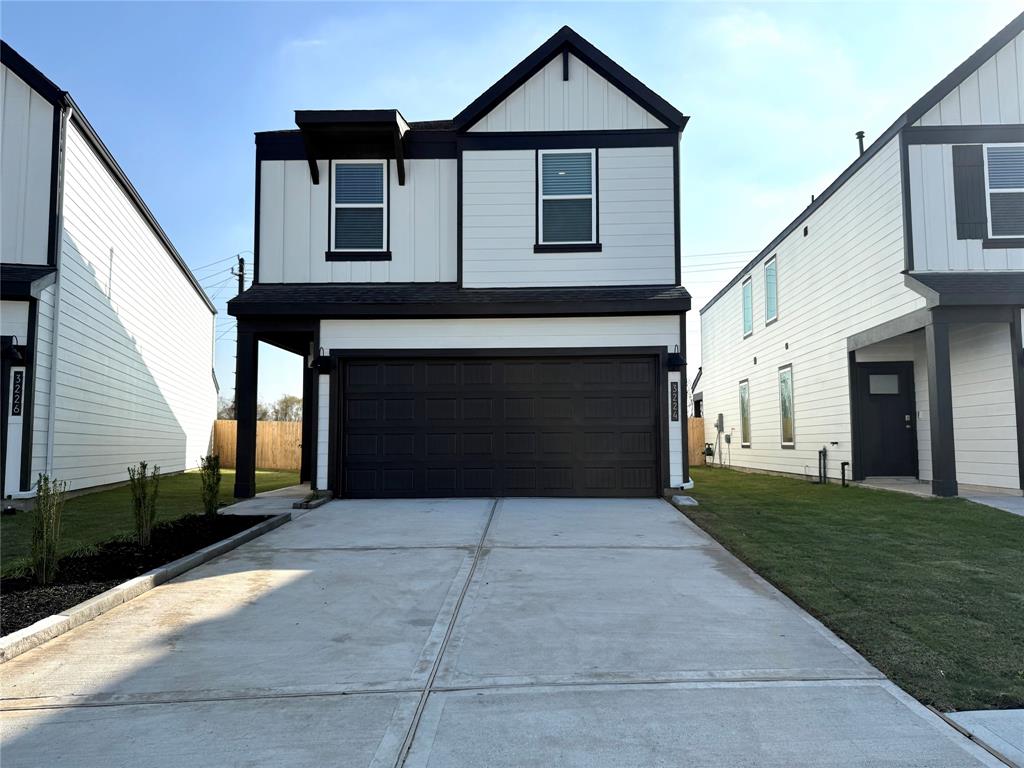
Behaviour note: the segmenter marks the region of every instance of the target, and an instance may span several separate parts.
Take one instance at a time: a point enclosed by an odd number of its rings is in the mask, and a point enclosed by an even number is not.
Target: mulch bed
[[[213,515],[192,515],[154,526],[149,547],[142,550],[133,539],[114,539],[97,545],[86,551],[65,556],[60,561],[56,583],[45,587],[38,586],[30,575],[0,579],[0,636],[16,631],[44,618],[63,611],[127,580],[220,541],[266,520],[269,516]]]

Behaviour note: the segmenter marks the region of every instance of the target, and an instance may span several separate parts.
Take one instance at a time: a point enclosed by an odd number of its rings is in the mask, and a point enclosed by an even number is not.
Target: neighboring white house
[[[256,134],[256,265],[254,285],[228,304],[238,323],[238,401],[237,496],[254,493],[257,342],[262,340],[301,354],[306,361],[303,476],[339,496],[652,495],[689,482],[686,452],[685,320],[691,297],[680,285],[678,151],[687,118],[570,29],[564,27],[452,120],[408,123],[397,110],[296,111],[297,129]]]
[[[1024,382],[1021,324],[1024,301],[1024,14],[1013,21],[908,110],[701,310],[703,403],[707,442],[719,445],[719,455],[734,466],[816,477],[822,449],[828,477],[838,478],[845,462],[852,478],[903,476],[929,481],[935,495],[955,495],[960,490],[992,489],[1020,494],[1024,480]],[[716,423],[720,414],[729,443],[719,439]]]
[[[216,409],[217,386],[213,373],[214,308],[146,205],[72,99],[4,42],[0,70],[0,145],[2,228],[0,235],[0,330],[3,350],[2,497],[32,494],[38,473],[45,473],[78,489],[124,481],[127,467],[143,459],[169,473],[194,466],[208,452]]]

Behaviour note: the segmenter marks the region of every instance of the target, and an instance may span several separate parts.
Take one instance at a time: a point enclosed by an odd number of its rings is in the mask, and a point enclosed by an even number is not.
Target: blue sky
[[[226,261],[204,266],[252,248],[254,131],[294,127],[293,109],[395,107],[411,120],[450,118],[562,25],[567,23],[692,118],[682,140],[683,278],[698,309],[856,156],[856,129],[873,139],[907,107],[1020,11],[1017,2],[839,3],[599,3],[542,4],[466,3],[21,3],[4,1],[0,16],[1,35],[60,86],[73,95],[218,305],[217,371],[223,395],[231,396],[234,369],[233,322],[223,307],[236,288]],[[302,394],[299,358],[265,347],[261,353],[260,398],[271,401],[283,393]],[[690,362],[699,362],[699,329],[695,311],[690,326]]]

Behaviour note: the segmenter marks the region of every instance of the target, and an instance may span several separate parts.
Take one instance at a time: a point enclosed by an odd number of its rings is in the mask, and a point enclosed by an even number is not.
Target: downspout
[[[52,476],[54,464],[56,406],[58,390],[58,353],[60,334],[60,303],[62,279],[61,267],[64,226],[63,221],[63,202],[67,147],[67,128],[72,112],[70,100],[66,92],[62,96],[62,118],[60,144],[58,159],[56,228],[57,234],[54,258],[54,264],[57,269],[54,285],[53,317],[51,343],[50,383],[48,410],[47,444],[45,468],[46,475]]]

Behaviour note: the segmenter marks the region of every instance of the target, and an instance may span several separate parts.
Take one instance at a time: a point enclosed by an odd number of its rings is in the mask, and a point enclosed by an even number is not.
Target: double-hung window
[[[749,380],[742,380],[739,385],[739,398],[741,433],[741,447],[749,448],[751,443],[750,403],[749,396]]]
[[[593,245],[597,243],[596,198],[595,189],[596,163],[594,150],[575,150],[550,150],[538,152],[538,244],[542,246],[583,245]]]
[[[753,333],[752,283],[752,279],[748,276],[742,283],[741,289],[742,293],[743,336],[746,337]]]
[[[795,423],[793,381],[793,372],[791,364],[779,368],[780,423],[781,431],[781,447],[786,448],[795,448]]]
[[[986,196],[987,200],[989,233],[991,238],[1024,238],[1024,144],[1010,144],[985,146]]]
[[[777,261],[774,255],[765,263],[764,272],[765,310],[765,320],[766,324],[770,323],[778,318],[778,296],[777,273]]]
[[[334,161],[331,221],[331,250],[335,252],[384,252],[388,251],[387,232],[387,161],[366,160]]]

